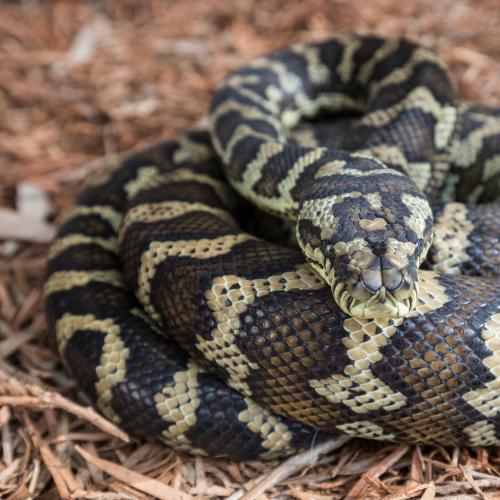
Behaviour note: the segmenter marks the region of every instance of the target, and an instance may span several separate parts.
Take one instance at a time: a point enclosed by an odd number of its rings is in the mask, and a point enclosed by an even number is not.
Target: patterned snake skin
[[[372,439],[447,445],[492,445],[500,443],[500,224],[498,198],[500,182],[500,110],[458,103],[447,70],[431,51],[405,41],[353,36],[316,44],[297,45],[259,59],[229,76],[215,94],[210,117],[210,132],[192,132],[180,139],[159,144],[108,169],[81,194],[51,247],[45,292],[47,317],[67,369],[103,414],[136,437],[161,439],[169,445],[191,453],[240,459],[269,458],[288,454],[333,435],[344,434]]]

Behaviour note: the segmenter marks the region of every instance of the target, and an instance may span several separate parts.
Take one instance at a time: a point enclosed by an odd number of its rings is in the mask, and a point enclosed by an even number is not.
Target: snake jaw
[[[390,293],[383,287],[377,293],[373,295],[367,300],[356,299],[352,296],[344,285],[339,283],[332,290],[333,296],[336,302],[343,312],[350,316],[363,319],[384,318],[397,318],[404,317],[412,311],[417,300],[418,295],[417,291],[412,292],[411,295],[403,300],[397,300],[394,295]]]
[[[332,280],[332,291],[334,299],[340,308],[347,314],[354,317],[370,319],[375,318],[392,318],[403,317],[412,311],[418,300],[418,280],[412,278],[412,273],[408,270],[408,266],[401,266],[401,262],[392,255],[378,256],[366,249],[362,252],[352,258],[345,268],[346,273],[338,273],[348,278],[342,281],[338,278]]]

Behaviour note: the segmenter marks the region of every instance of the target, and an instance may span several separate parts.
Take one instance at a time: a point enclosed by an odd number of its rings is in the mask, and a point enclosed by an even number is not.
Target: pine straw
[[[351,440],[347,445],[335,441],[285,461],[237,463],[187,457],[155,443],[135,442],[88,407],[88,402],[63,371],[47,333],[42,310],[41,294],[49,231],[37,213],[23,213],[24,219],[16,219],[21,201],[15,192],[26,182],[37,187],[50,198],[52,225],[71,203],[83,179],[90,175],[96,163],[111,161],[125,152],[177,134],[202,121],[214,86],[232,69],[260,54],[298,40],[316,40],[351,31],[407,36],[436,48],[455,74],[462,95],[487,104],[500,104],[500,11],[496,0],[425,0],[406,2],[398,0],[294,1],[197,0],[178,2],[159,0],[118,0],[106,2],[32,1],[0,4],[0,206],[0,233],[9,217],[21,222],[8,229],[23,242],[0,242],[0,420],[1,435],[0,495],[11,498],[183,498],[387,498],[394,500],[413,498],[500,498],[499,450],[425,448]]]

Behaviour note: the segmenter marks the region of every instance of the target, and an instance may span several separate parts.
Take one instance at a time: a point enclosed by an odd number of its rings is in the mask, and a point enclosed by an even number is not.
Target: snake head
[[[381,170],[381,174],[363,173],[363,182],[357,181],[358,191],[353,191],[342,185],[344,179],[349,180],[347,175],[334,177],[335,183],[327,178],[322,191],[320,183],[300,205],[297,223],[297,240],[309,263],[331,287],[334,300],[343,311],[351,316],[362,318],[389,318],[404,317],[414,309],[418,300],[418,269],[425,257],[432,240],[433,216],[427,200],[410,179],[397,172]]]
[[[337,259],[331,282],[332,293],[335,301],[343,311],[351,316],[362,318],[375,318],[379,317],[392,318],[403,317],[413,310],[417,302],[418,296],[418,283],[417,264],[413,256],[414,252],[411,245],[400,244],[397,240],[389,240],[386,245],[373,245],[361,244],[361,249],[355,242],[352,246],[354,250]]]

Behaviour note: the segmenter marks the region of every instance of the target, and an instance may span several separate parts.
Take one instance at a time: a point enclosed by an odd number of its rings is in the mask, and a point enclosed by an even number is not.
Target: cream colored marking
[[[145,166],[138,169],[136,177],[128,182],[124,185],[124,189],[127,194],[128,199],[132,198],[142,189],[144,185],[149,184],[155,177],[159,175],[159,169],[155,166]]]
[[[351,436],[369,439],[384,440],[390,441],[396,438],[394,434],[386,432],[381,426],[369,421],[357,421],[359,422],[345,423],[347,424],[336,425],[337,429],[346,434]]]
[[[325,148],[317,148],[304,154],[302,157],[297,158],[287,173],[286,177],[280,181],[277,187],[277,191],[285,198],[290,201],[287,202],[292,204],[291,191],[302,173],[309,167],[323,157],[326,152]]]
[[[456,126],[458,112],[456,107],[448,105],[443,106],[434,130],[434,141],[438,149],[443,149],[450,144],[451,138]]]
[[[301,145],[301,146],[313,148],[319,148],[319,143],[316,137],[314,129],[309,124],[304,123],[300,124],[299,128],[293,129],[291,132],[291,137]]]
[[[331,260],[326,259],[320,247],[313,248],[309,243],[306,244],[301,240],[299,232],[297,230],[297,239],[300,248],[308,260],[309,264],[319,276],[323,279],[325,283],[329,284],[333,283],[334,275],[331,265],[332,265]]]
[[[456,198],[456,188],[460,181],[460,176],[456,174],[449,173],[446,179],[444,184],[441,189],[440,198],[443,201],[448,203],[454,201]]]
[[[190,137],[184,136],[176,141],[178,146],[173,155],[173,159],[174,163],[179,164],[186,162],[190,162],[190,163],[203,161],[213,157],[213,151],[208,145],[200,143],[191,139]]]
[[[82,315],[74,315],[67,312],[61,318],[56,321],[55,326],[56,340],[59,353],[64,361],[64,353],[67,343],[76,331],[81,330],[89,330],[89,329],[105,333],[106,331],[103,325],[108,325],[113,320],[108,320],[104,321],[96,319],[94,315],[90,314]],[[88,327],[92,324],[92,328]]]
[[[343,83],[348,83],[351,79],[355,68],[355,64],[353,60],[354,56],[359,48],[361,47],[362,43],[361,39],[351,36],[338,37],[338,41],[342,44],[344,48],[341,61],[336,69],[338,74],[340,78]]]
[[[403,219],[408,227],[413,230],[419,239],[424,237],[426,225],[426,221],[433,218],[432,211],[428,202],[425,198],[421,198],[404,192],[401,196],[401,200],[406,207],[407,207],[411,214],[410,216],[404,216]]]
[[[387,163],[401,165],[404,169],[407,164],[407,160],[400,148],[396,146],[388,144],[379,144],[368,148],[357,150],[357,154],[369,157],[373,157],[377,159],[383,163]]]
[[[340,171],[335,175],[341,175],[359,177],[366,177],[386,174],[397,177],[406,175],[402,173],[384,166],[384,168],[369,170],[360,170],[353,168],[347,168]]]
[[[370,96],[377,94],[384,86],[393,85],[404,82],[411,74],[415,65],[421,62],[430,62],[446,71],[444,64],[435,53],[424,47],[417,47],[404,65],[395,67],[392,71],[379,81],[372,83],[369,87],[369,92]]]
[[[78,205],[69,210],[68,214],[62,218],[62,223],[66,223],[72,219],[75,219],[81,216],[97,215],[108,222],[115,231],[118,231],[123,218],[123,214],[112,207],[107,205],[96,205],[88,206]]]
[[[261,77],[257,74],[246,74],[244,75],[236,73],[234,74],[230,74],[221,84],[221,88],[246,88],[245,85],[255,85],[261,83]]]
[[[118,242],[116,237],[105,238],[88,236],[84,234],[71,234],[57,239],[51,244],[48,256],[49,260],[54,258],[69,248],[81,245],[93,244],[102,248],[103,249],[116,254],[118,253]]]
[[[251,188],[262,176],[262,171],[271,159],[282,153],[284,149],[284,145],[274,141],[265,142],[261,145],[255,158],[247,166],[243,174],[241,183]]]
[[[285,130],[294,127],[303,116],[315,116],[319,109],[337,110],[344,109],[359,110],[363,108],[362,104],[341,93],[324,93],[312,100],[304,91],[301,78],[288,70],[287,66],[282,63],[262,58],[251,63],[251,67],[264,68],[274,72],[278,78],[280,86],[286,94],[294,96],[294,103],[281,111],[282,128],[277,139],[280,143],[285,141]],[[239,141],[248,137],[257,137],[267,141],[274,139],[267,135],[255,132],[246,124],[242,124],[236,127],[224,149],[215,133],[216,120],[211,120],[210,124],[212,139],[216,150],[226,164],[230,161],[234,147]],[[268,102],[281,102],[285,94],[276,88],[274,100],[268,91]],[[226,84],[225,88],[234,88],[236,92],[241,92],[241,79],[237,79],[232,83]],[[279,115],[279,108],[271,110],[273,114]]]
[[[464,250],[470,245],[468,238],[474,229],[473,223],[467,219],[467,208],[465,204],[459,203],[450,203],[445,205],[443,213],[436,221],[434,225],[434,248],[436,253],[433,259],[435,263],[432,268],[436,271],[454,275],[461,275],[460,264],[468,261],[470,257]]]
[[[245,120],[259,120],[264,121],[270,125],[279,134],[280,134],[282,127],[281,121],[273,114],[262,110],[257,106],[246,105],[232,98],[229,98],[216,107],[211,114],[210,118],[212,123],[215,124],[223,117],[228,114],[233,112],[237,112],[244,117]]]
[[[383,408],[387,411],[394,411],[406,405],[406,396],[393,390],[384,382],[373,374],[370,367],[383,359],[380,349],[388,344],[390,338],[397,332],[397,327],[403,322],[402,318],[392,321],[392,326],[388,320],[365,320],[354,318],[344,320],[344,328],[350,335],[341,341],[347,349],[347,355],[353,363],[345,367],[343,374],[335,374],[322,380],[309,380],[309,385],[319,394],[334,404],[342,403],[358,414],[363,414]],[[377,334],[377,327],[382,330]]]
[[[453,145],[451,151],[451,163],[462,168],[467,168],[474,165],[483,146],[483,141],[490,136],[497,134],[500,134],[500,120],[497,118],[485,119],[483,126],[476,128],[466,137],[456,141]]]
[[[254,433],[261,436],[261,446],[269,451],[262,454],[261,457],[269,459],[279,454],[290,453],[295,449],[291,446],[292,434],[286,425],[281,422],[267,410],[258,405],[250,399],[245,398],[247,408],[238,414],[238,420],[246,425]]]
[[[334,245],[334,251],[337,256],[344,256],[344,255],[357,253],[365,248],[367,244],[363,238],[356,238],[348,242],[339,242]]]
[[[268,110],[272,115],[278,115],[279,111],[279,107],[277,105],[275,100],[269,98],[269,96],[264,96],[259,92],[257,92],[250,87],[246,87],[245,85],[253,86],[261,81],[260,77],[256,75],[242,75],[234,74],[236,75],[231,75],[222,83],[220,88],[229,88],[234,90],[250,101],[251,101],[263,108]]]
[[[126,372],[126,362],[130,354],[120,337],[121,329],[112,319],[98,320],[92,314],[80,315],[74,315],[66,313],[55,323],[56,335],[59,351],[64,360],[64,353],[67,343],[76,331],[83,330],[95,332],[99,332],[105,336],[99,364],[95,370],[98,380],[95,385],[97,397],[97,405],[104,415],[115,423],[120,423],[121,419],[114,411],[111,405],[113,387],[125,378]]]
[[[364,230],[370,231],[385,230],[387,227],[387,223],[384,219],[380,218],[376,218],[374,219],[360,219],[359,224],[360,228]]]
[[[183,240],[165,241],[152,241],[149,245],[148,249],[141,254],[141,264],[138,276],[138,289],[136,294],[139,300],[150,317],[159,322],[160,316],[153,306],[151,300],[151,283],[156,273],[159,266],[167,259],[171,257],[188,257],[201,260],[227,254],[231,251],[235,245],[255,238],[254,236],[244,233],[222,236],[211,239]]]
[[[497,154],[490,158],[484,163],[482,177],[482,181],[485,182],[491,179],[500,173],[500,154]]]
[[[268,70],[274,73],[278,79],[280,87],[286,92],[293,95],[296,93],[303,93],[303,82],[301,77],[289,70],[288,66],[282,62],[270,59],[266,57],[262,57],[255,60],[249,64],[249,67]]]
[[[483,365],[489,368],[490,373],[495,377],[494,380],[484,383],[485,387],[477,390],[474,390],[464,394],[463,399],[465,400],[478,411],[486,417],[491,418],[496,418],[500,413],[500,313],[497,313],[488,320],[481,331],[480,335],[484,342],[486,347],[493,353],[482,360]]]
[[[374,111],[365,115],[361,120],[363,124],[380,128],[386,126],[399,116],[404,109],[416,109],[421,110],[432,115],[436,118],[436,124],[434,130],[434,143],[438,149],[444,149],[449,143],[456,124],[457,110],[455,107],[447,105],[442,106],[435,98],[431,91],[425,87],[417,87],[411,91],[400,101],[388,108]]]
[[[298,221],[306,220],[310,221],[313,225],[321,230],[321,238],[325,240],[329,239],[336,230],[340,219],[334,216],[332,206],[343,202],[349,199],[358,198],[365,199],[371,208],[377,209],[381,207],[381,198],[380,193],[370,193],[365,195],[358,191],[352,192],[304,201],[300,209]]]
[[[211,187],[224,204],[229,207],[233,207],[235,204],[235,194],[227,184],[225,181],[216,179],[209,175],[194,172],[188,168],[179,168],[154,177],[148,182],[144,183],[141,187],[135,194],[139,193],[140,191],[165,184],[169,184],[179,182],[191,181]]]
[[[347,194],[332,197],[309,200],[304,201],[299,213],[299,221],[308,220],[316,227],[321,230],[321,239],[325,240],[330,239],[337,229],[340,218],[333,215],[332,205],[336,203],[340,203],[346,199],[352,198],[354,193],[345,193]]]
[[[365,125],[380,128],[386,126],[399,116],[403,110],[415,108],[426,112],[433,115],[438,119],[441,117],[442,108],[439,102],[438,103],[428,88],[424,87],[416,87],[407,94],[398,102],[387,108],[376,110],[366,114],[360,121]]]
[[[277,275],[251,280],[231,275],[217,277],[212,282],[212,287],[204,293],[205,298],[217,324],[211,333],[211,339],[208,340],[197,334],[197,348],[207,360],[215,362],[229,374],[229,385],[247,397],[251,397],[251,390],[246,381],[251,370],[260,367],[248,359],[246,355],[240,351],[236,344],[236,339],[241,329],[241,317],[250,305],[254,303],[257,298],[265,296],[275,292],[297,290],[317,290],[322,288],[326,285],[307,264],[298,265],[294,270]]]
[[[346,110],[357,111],[363,111],[365,107],[364,103],[356,100],[340,92],[325,92],[312,99],[306,94],[295,95],[295,106],[284,109],[281,115],[281,119],[284,127],[289,130],[295,127],[303,117],[308,117],[312,118],[318,115],[319,110],[324,110],[330,112],[337,112]]]
[[[137,196],[141,191],[164,185],[178,182],[191,181],[211,187],[226,206],[231,207],[235,205],[235,195],[226,182],[216,179],[209,175],[194,172],[188,168],[179,168],[159,175],[146,176],[137,184],[133,187],[133,196]],[[167,200],[165,203],[169,203]]]
[[[364,154],[363,154],[359,151],[355,151],[351,153],[352,157],[357,158],[362,158],[370,161],[375,164],[379,165],[381,170],[382,169],[389,170],[388,168],[383,162],[376,158],[372,156],[368,156]],[[393,169],[390,169],[391,173]]]
[[[496,430],[494,424],[485,420],[481,420],[464,428],[464,431],[468,436],[472,446],[495,446],[500,445],[500,440],[496,436]]]
[[[275,115],[277,116],[281,114],[280,105],[285,98],[285,92],[280,88],[273,84],[268,84],[265,88],[262,96],[270,102],[276,107]]]
[[[431,311],[438,309],[444,306],[450,299],[447,294],[445,287],[441,285],[437,279],[439,275],[433,271],[419,270],[419,298],[416,306],[414,310],[405,317],[411,318],[419,315],[424,315]]]
[[[394,39],[389,39],[383,43],[367,61],[361,67],[358,74],[357,78],[360,83],[366,85],[371,78],[373,73],[373,71],[378,62],[379,62],[388,56],[392,53],[398,51],[400,44],[401,40],[396,38]]]
[[[294,220],[296,218],[296,214],[298,210],[298,202],[290,197],[282,197],[270,198],[256,193],[244,183],[231,182],[231,185],[244,197],[262,209],[270,213]]]
[[[70,290],[75,287],[85,286],[92,282],[103,282],[118,287],[124,287],[123,279],[121,274],[118,270],[106,271],[97,270],[99,271],[58,271],[51,274],[44,287],[44,295],[47,296],[53,293]]]
[[[271,114],[275,116],[279,114],[279,108],[275,100],[266,96],[262,96],[262,94],[253,90],[252,88],[241,86],[243,85],[230,85],[228,86],[235,89],[240,94],[244,97],[265,109],[267,109]],[[248,81],[243,82],[251,85],[255,82]],[[251,78],[249,76],[245,78]],[[230,77],[229,80],[232,81]]]
[[[253,138],[260,139],[264,142],[269,142],[271,138],[266,134],[254,131],[249,125],[243,123],[235,127],[230,139],[227,143],[225,150],[221,145],[217,138],[214,137],[213,142],[222,159],[226,165],[230,164],[233,155],[233,151],[240,141],[251,137]],[[277,139],[281,139],[284,143],[284,136]]]
[[[253,202],[262,209],[281,216],[294,219],[298,208],[298,202],[291,195],[291,191],[301,173],[323,156],[325,151],[322,147],[308,152],[298,158],[290,168],[285,178],[278,184],[277,189],[279,196],[271,198],[264,195],[260,195],[252,189],[252,182],[256,182],[261,176],[261,170],[253,170],[250,165],[247,169],[244,179],[240,182],[232,182],[233,186],[246,198]],[[262,167],[260,160],[256,167]],[[276,149],[276,155],[280,152]]]
[[[173,378],[173,384],[165,385],[162,390],[154,395],[155,406],[160,417],[169,425],[168,429],[163,431],[162,434],[168,443],[183,451],[205,455],[207,453],[200,449],[194,448],[185,434],[191,428],[197,423],[196,413],[201,403],[198,397],[198,374],[204,373],[196,364],[190,361],[187,366],[187,370],[176,372]]]
[[[369,193],[364,195],[364,197],[367,201],[369,205],[372,209],[378,209],[382,208],[382,199],[380,193],[376,192],[372,193]]]
[[[206,238],[187,240],[157,241],[151,242],[147,251],[143,253],[143,258],[153,258],[155,263],[161,263],[165,258],[172,257],[188,257],[199,260],[207,259],[226,254],[233,250],[234,246],[249,240],[256,240],[255,236],[245,233],[234,234],[216,237],[212,239]]]
[[[427,162],[409,162],[401,150],[395,146],[387,144],[381,144],[365,149],[359,150],[358,153],[369,157],[373,157],[386,164],[390,164],[399,165],[416,184],[420,190],[424,191],[430,181],[432,173],[431,164]]]
[[[99,380],[95,385],[97,397],[97,404],[104,415],[116,423],[119,423],[121,419],[114,411],[110,403],[113,397],[112,388],[126,377],[126,362],[130,354],[129,350],[120,337],[121,330],[119,325],[113,324],[110,319],[111,323],[107,329],[101,354],[100,363],[96,368],[96,373]]]
[[[347,162],[342,160],[335,160],[326,163],[319,168],[315,175],[315,178],[319,178],[336,174],[340,171],[346,166]]]
[[[165,221],[174,219],[186,214],[194,212],[199,212],[208,213],[215,216],[232,225],[237,224],[227,210],[211,207],[203,203],[195,202],[173,201],[165,201],[155,203],[146,203],[134,206],[127,213],[122,225],[120,236],[121,238],[130,225],[136,223],[155,223],[159,221]]]
[[[415,183],[420,190],[424,192],[429,184],[432,177],[432,167],[430,163],[426,162],[408,162],[405,168],[407,174]]]
[[[323,84],[327,82],[330,75],[330,68],[322,62],[319,47],[309,44],[299,43],[301,44],[295,44],[290,47],[290,51],[302,56],[306,62],[308,76],[311,81],[316,84]]]
[[[88,175],[83,182],[84,188],[97,187],[103,185],[109,181],[114,173],[120,169],[123,165],[121,160],[118,156],[110,155],[92,162],[92,168]]]
[[[477,203],[479,199],[484,191],[484,186],[482,185],[476,185],[468,195],[467,197],[467,201],[471,203]]]
[[[136,308],[129,310],[129,311],[132,315],[137,317],[147,323],[150,328],[160,335],[164,335],[164,332],[157,323],[152,320],[146,313],[142,308]]]

